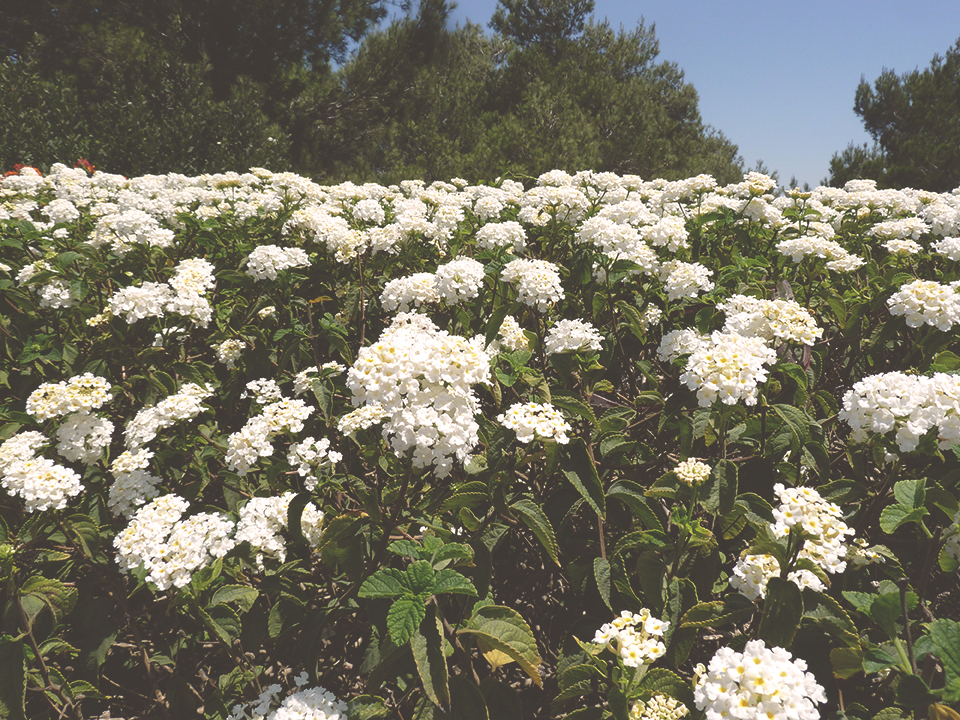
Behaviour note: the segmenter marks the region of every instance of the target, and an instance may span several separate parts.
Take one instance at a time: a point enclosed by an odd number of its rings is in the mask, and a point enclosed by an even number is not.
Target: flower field
[[[0,180],[0,574],[4,610],[0,652],[0,718],[376,719],[444,720],[740,718],[960,718],[960,194],[878,189],[870,181],[784,193],[758,172],[725,187],[704,175],[678,181],[555,170],[533,181],[320,185],[290,173],[126,177],[57,165],[46,175],[24,167]]]

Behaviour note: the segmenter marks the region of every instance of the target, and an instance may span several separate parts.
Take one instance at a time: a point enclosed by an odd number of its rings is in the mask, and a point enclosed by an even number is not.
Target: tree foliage
[[[872,85],[862,78],[856,92],[854,109],[875,143],[873,150],[851,144],[842,154],[835,154],[831,164],[830,184],[837,185],[855,177],[875,178],[884,187],[912,187],[941,192],[951,190],[960,185],[960,38],[943,56],[935,55],[928,68],[901,74],[886,68]]]

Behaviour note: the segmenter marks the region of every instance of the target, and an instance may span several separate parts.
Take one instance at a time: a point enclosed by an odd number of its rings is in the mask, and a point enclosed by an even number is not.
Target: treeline
[[[722,183],[740,179],[743,168],[736,146],[700,118],[697,94],[676,64],[658,60],[658,43],[652,25],[617,30],[593,18],[593,0],[502,0],[487,29],[474,24],[452,28],[447,0],[426,0],[383,27],[386,8],[383,0],[155,0],[149,4],[122,0],[6,0],[0,10],[0,168],[23,162],[42,168],[83,158],[106,170],[131,175],[173,172],[192,174],[263,167],[297,172],[324,181],[352,180],[391,183],[403,178],[483,180],[501,176],[533,176],[554,168],[585,169],[674,179],[709,172]]]

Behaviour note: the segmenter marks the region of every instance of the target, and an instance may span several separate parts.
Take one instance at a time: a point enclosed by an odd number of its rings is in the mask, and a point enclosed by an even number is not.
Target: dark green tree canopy
[[[588,18],[594,10],[594,0],[500,0],[490,22],[489,26],[502,36],[512,39],[521,46],[539,44],[553,52],[561,41],[576,39],[582,33]]]
[[[883,187],[912,187],[941,192],[948,191],[960,186],[960,38],[943,56],[935,55],[928,68],[900,74],[886,68],[872,84],[862,79],[856,91],[854,109],[875,143],[874,150],[850,145],[844,153],[835,155],[831,164],[831,184],[839,185],[853,177],[875,178]]]

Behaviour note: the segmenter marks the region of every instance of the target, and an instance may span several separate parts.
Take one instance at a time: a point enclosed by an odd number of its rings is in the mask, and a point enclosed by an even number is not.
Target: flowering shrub
[[[0,707],[5,717],[407,718],[795,718],[954,717],[959,700],[960,502],[959,193],[878,190],[869,182],[783,193],[762,173],[723,187],[707,175],[674,181],[557,170],[531,181],[321,185],[282,171],[129,178],[57,165],[47,177],[28,167],[0,180],[0,591],[4,605]]]

